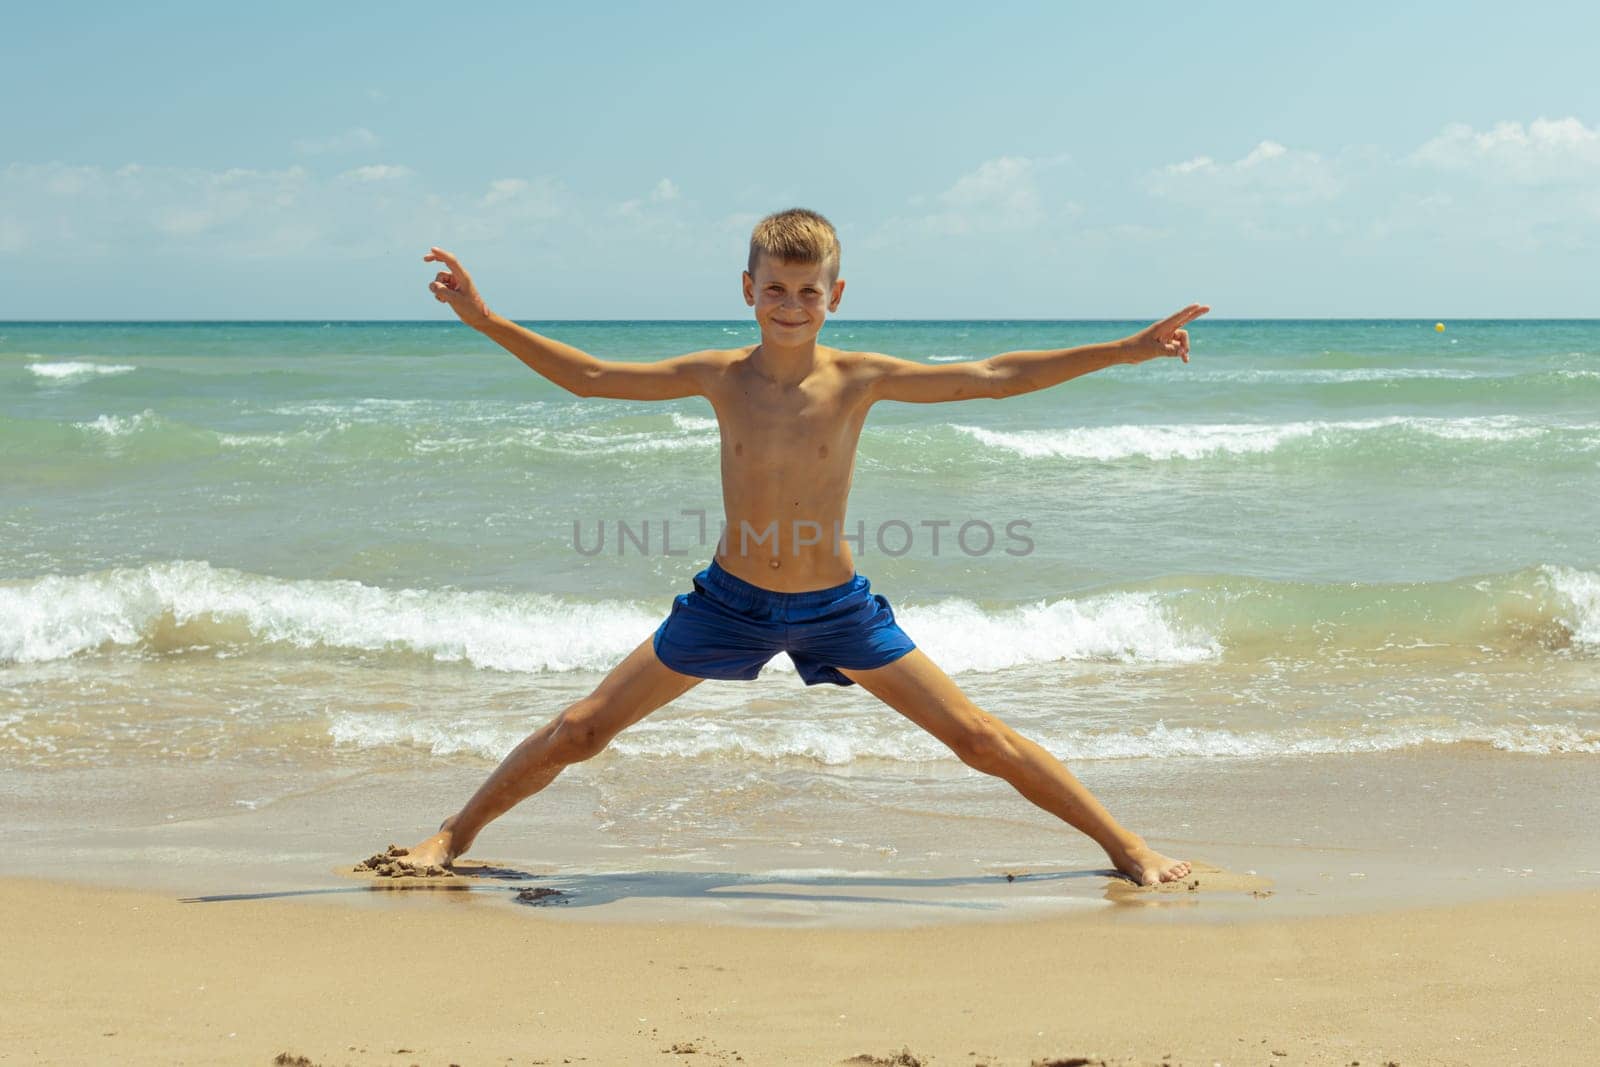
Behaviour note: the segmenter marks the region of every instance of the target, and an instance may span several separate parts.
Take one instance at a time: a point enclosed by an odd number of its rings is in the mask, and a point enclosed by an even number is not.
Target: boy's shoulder
[[[840,370],[858,377],[876,377],[888,372],[897,364],[904,362],[895,357],[877,352],[834,349],[830,358]]]

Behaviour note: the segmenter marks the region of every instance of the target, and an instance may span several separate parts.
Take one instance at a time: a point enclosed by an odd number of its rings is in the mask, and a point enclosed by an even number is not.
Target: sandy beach
[[[950,831],[929,815],[878,829],[896,848],[838,874],[826,837],[862,814],[844,803],[833,817],[766,828],[775,841],[793,833],[803,848],[741,846],[699,863],[667,847],[605,848],[582,772],[506,818],[449,880],[385,879],[351,869],[374,826],[409,824],[445,803],[462,772],[372,774],[318,784],[301,777],[295,794],[254,809],[189,796],[178,774],[123,780],[123,804],[102,808],[113,781],[11,774],[20,848],[0,871],[0,902],[12,920],[0,980],[7,1063],[345,1064],[844,1064],[1057,1064],[1494,1064],[1579,1062],[1600,1033],[1600,961],[1588,947],[1600,910],[1591,838],[1598,763],[1586,755],[1557,759],[1453,748],[1357,757],[1198,764],[1155,781],[1107,764],[1086,771],[1143,825],[1169,828],[1151,843],[1195,860],[1196,874],[1180,883],[1144,891],[1113,878],[1090,847],[1065,838],[1059,863],[1022,865],[1006,861],[1050,826],[1025,818],[958,862],[934,849]],[[935,804],[959,805],[956,779],[927,785]]]
[[[941,854],[962,811],[964,779],[928,780],[930,813],[876,827],[893,849],[833,871],[843,851],[827,839],[865,814],[849,805],[763,830],[803,848],[748,843],[696,860],[664,841],[623,848],[598,829],[589,767],[505,818],[450,880],[381,879],[351,866],[375,846],[372,828],[418,825],[470,780],[471,769],[295,780],[292,794],[254,808],[199,794],[192,775],[8,774],[17,848],[0,868],[0,903],[11,920],[0,975],[0,1060],[23,1063],[273,1064],[480,1064],[839,1064],[1051,1064],[1467,1064],[1580,1062],[1600,1033],[1600,962],[1589,946],[1599,913],[1593,833],[1598,763],[1590,756],[1540,757],[1452,748],[1303,760],[1173,763],[1159,780],[1107,763],[1085,771],[1164,850],[1195,859],[1196,873],[1183,883],[1144,891],[1113,878],[1091,846],[1023,814],[959,857]],[[1007,857],[1055,850],[1057,862],[1016,864]]]
[[[5,1061],[24,1063],[225,1064],[748,1064],[752,1065],[897,1064],[1491,1064],[1583,1062],[1600,1033],[1600,961],[1586,943],[1600,918],[1600,892],[1571,893],[1372,914],[1218,923],[1147,922],[1139,908],[1036,921],[885,929],[780,929],[661,921],[649,924],[554,920],[554,912],[487,906],[474,893],[389,892],[375,909],[294,896],[189,904],[164,895],[11,878],[0,883],[0,904],[11,919],[0,977]]]

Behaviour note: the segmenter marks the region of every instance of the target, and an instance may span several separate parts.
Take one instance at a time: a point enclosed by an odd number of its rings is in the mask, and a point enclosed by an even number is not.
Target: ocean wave
[[[28,364],[29,371],[39,377],[52,381],[61,382],[101,375],[111,375],[129,373],[139,368],[131,365],[94,363],[78,361],[66,362],[35,362]]]
[[[535,672],[609,669],[653,631],[671,606],[669,597],[656,604],[611,600],[586,602],[535,594],[382,589],[351,581],[275,579],[211,566],[199,561],[178,561],[70,577],[53,576],[0,587],[0,664],[57,660],[110,648],[134,648],[157,654],[201,646],[233,649],[268,646],[406,654],[493,670]],[[899,607],[900,621],[951,671],[990,671],[1021,664],[1077,660],[1138,663],[1184,663],[1212,657],[1219,651],[1213,637],[1176,627],[1154,595],[1119,592],[988,611],[959,599]],[[793,670],[787,655],[773,660],[775,671]]]
[[[1541,566],[1501,575],[1427,583],[1376,584],[1275,582],[1241,576],[1173,577],[1132,587],[1043,598],[1024,604],[981,606],[966,599],[896,597],[896,617],[913,639],[950,673],[1001,671],[1025,665],[1077,662],[1165,666],[1306,656],[1315,659],[1413,657],[1443,648],[1441,655],[1526,654],[1589,655],[1600,651],[1600,573],[1566,566]],[[157,655],[207,646],[233,655],[272,647],[409,656],[489,670],[530,673],[609,670],[654,630],[672,604],[669,595],[657,600],[583,600],[530,593],[381,588],[352,581],[279,579],[220,568],[201,561],[176,561],[74,576],[51,576],[0,585],[0,664],[52,661],[121,648]],[[778,655],[769,669],[793,671],[788,656]]]
[[[669,416],[674,426],[678,429],[693,432],[700,432],[716,430],[720,427],[716,418],[711,417],[688,415],[673,411]]]
[[[442,662],[464,662],[483,669],[529,672],[609,669],[660,621],[656,610],[621,602],[580,603],[547,596],[437,590],[387,590],[352,581],[283,580],[214,567],[199,561],[179,561],[70,577],[53,576],[0,587],[0,664],[58,660],[109,647],[137,648],[157,653],[196,647],[287,646],[292,648],[404,653]]]
[[[1382,753],[1434,746],[1464,745],[1525,754],[1600,753],[1600,731],[1556,724],[1367,724],[1352,728],[1243,731],[1224,727],[1169,726],[1159,721],[1150,726],[1107,730],[1023,729],[1024,733],[1060,758],[1074,762],[1187,758],[1212,759],[1260,759]],[[690,717],[649,719],[617,736],[607,751],[625,759],[649,758],[726,766],[731,763],[806,764],[837,768],[870,761],[908,764],[959,763],[950,750],[925,732],[885,728],[881,714],[871,713],[832,717],[825,722],[755,717],[744,712],[724,718]],[[326,734],[333,745],[365,749],[406,748],[437,756],[467,755],[498,762],[525,737],[530,725],[458,724],[419,721],[402,715],[338,713],[329,723]]]
[[[1338,421],[1303,421],[1251,424],[1128,424],[1061,429],[1005,431],[955,424],[952,428],[986,446],[1025,458],[1077,459],[1106,462],[1133,459],[1162,461],[1270,454],[1296,442],[1329,449],[1352,447],[1369,438],[1409,437],[1445,441],[1496,443],[1538,440],[1562,431],[1579,435],[1590,441],[1600,437],[1600,425],[1572,425],[1533,421],[1514,415],[1486,415],[1455,418],[1404,416]]]
[[[189,460],[206,455],[233,455],[247,462],[274,464],[295,456],[310,457],[318,463],[408,461],[417,457],[457,457],[468,462],[497,464],[540,456],[627,461],[640,454],[712,451],[720,445],[716,419],[675,413],[563,426],[534,425],[504,413],[479,413],[476,417],[456,419],[447,411],[385,417],[386,406],[369,407],[324,404],[320,413],[293,426],[240,429],[211,428],[166,417],[151,408],[129,413],[109,413],[70,422],[0,418],[0,443],[16,456],[57,461],[66,448],[128,463],[159,462],[177,455]]]
[[[1541,568],[1540,579],[1559,599],[1556,619],[1569,631],[1573,643],[1579,646],[1600,649],[1600,573],[1561,566],[1549,566]]]
[[[1206,369],[1186,370],[1182,372],[1187,380],[1248,383],[1327,384],[1421,380],[1445,380],[1480,381],[1512,375],[1494,375],[1471,371],[1439,368],[1369,367],[1343,369],[1289,368],[1268,368]]]
[[[93,420],[74,422],[73,427],[109,438],[129,437],[142,431],[155,428],[159,423],[159,418],[154,411],[148,409],[136,414],[123,416],[102,414]]]

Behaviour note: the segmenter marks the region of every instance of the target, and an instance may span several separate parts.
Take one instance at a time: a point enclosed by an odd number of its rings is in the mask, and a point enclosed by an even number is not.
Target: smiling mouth
[[[789,322],[777,319],[773,320],[776,324],[788,327],[798,327],[805,326],[807,322]]]

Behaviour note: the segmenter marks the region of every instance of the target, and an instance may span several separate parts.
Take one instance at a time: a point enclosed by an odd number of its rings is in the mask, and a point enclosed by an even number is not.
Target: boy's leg
[[[1025,797],[1099,842],[1117,869],[1142,886],[1179,879],[1189,874],[1190,864],[1156,853],[1137,835],[1122,827],[1060,761],[1043,748],[976,706],[935,663],[917,648],[883,667],[866,670],[841,669],[842,673],[946,744],[969,766],[1005,779]]]
[[[660,662],[653,648],[653,639],[647,639],[603,679],[594,692],[571,705],[517,746],[502,762],[458,813],[446,819],[438,832],[410,850],[409,862],[445,866],[466,851],[484,826],[553,781],[567,765],[596,756],[621,731],[697,685],[702,679],[673,671]]]

